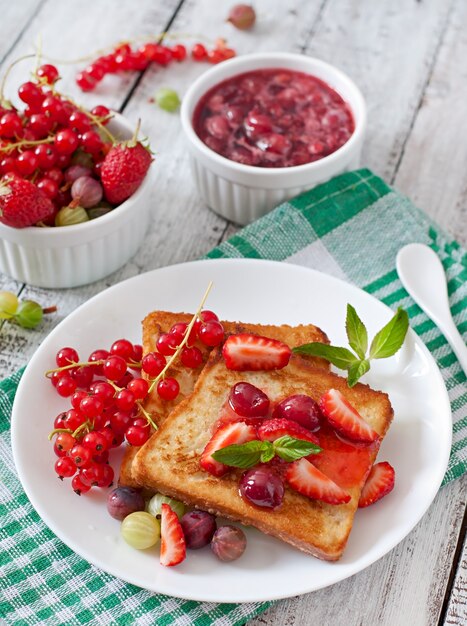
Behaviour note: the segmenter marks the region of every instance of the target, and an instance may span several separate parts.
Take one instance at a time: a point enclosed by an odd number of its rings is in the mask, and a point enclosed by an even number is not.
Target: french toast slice
[[[172,411],[158,431],[137,453],[133,463],[133,475],[139,484],[183,501],[187,504],[255,527],[319,558],[332,561],[339,559],[348,540],[362,487],[377,455],[380,443],[391,423],[393,412],[388,396],[360,383],[349,389],[346,379],[302,361],[280,370],[235,372],[227,369],[219,349],[214,349],[198,379],[193,392]],[[336,505],[310,499],[287,487],[282,505],[276,510],[261,509],[250,504],[239,496],[238,487],[242,470],[233,469],[219,479],[200,469],[200,457],[212,434],[212,430],[233,385],[241,381],[246,381],[262,389],[273,403],[293,394],[307,394],[317,401],[330,387],[339,390],[381,438],[369,445],[350,445],[338,437],[330,428],[322,427],[319,432],[320,442],[323,452],[315,456],[313,462],[319,469],[351,495],[349,503]]]
[[[327,336],[322,330],[312,324],[292,326],[286,325],[265,325],[226,321],[222,321],[226,333],[230,334],[242,332],[252,333],[277,339],[292,347],[311,342],[318,342],[329,343]],[[176,406],[186,397],[191,394],[202,368],[194,369],[185,368],[178,359],[168,371],[166,375],[176,378],[180,386],[180,392],[176,399],[172,401],[161,400],[156,390],[149,395],[145,402],[145,410],[149,412],[157,425],[161,425],[172,410]],[[162,333],[168,332],[173,325],[178,322],[189,323],[193,316],[186,313],[177,313],[162,311],[156,311],[147,315],[142,324],[143,355],[155,350],[158,337]],[[119,480],[120,485],[136,487],[141,486],[132,474],[132,466],[133,460],[139,448],[132,446],[126,446],[120,469]],[[304,358],[317,367],[329,370],[329,363],[323,359],[312,357],[301,357],[294,355],[293,363],[300,362]],[[197,340],[195,344],[203,353],[203,366],[212,350]]]

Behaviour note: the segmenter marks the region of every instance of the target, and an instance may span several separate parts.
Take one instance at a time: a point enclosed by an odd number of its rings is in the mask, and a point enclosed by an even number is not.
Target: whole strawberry
[[[139,187],[146,175],[151,163],[152,159],[150,151],[134,138],[128,142],[118,144],[113,146],[107,154],[102,164],[100,174],[106,200],[113,204],[120,204],[130,197]]]
[[[51,200],[31,182],[16,176],[11,176],[0,179],[0,222],[8,226],[16,228],[22,228],[31,226],[52,216],[54,212],[54,206]]]

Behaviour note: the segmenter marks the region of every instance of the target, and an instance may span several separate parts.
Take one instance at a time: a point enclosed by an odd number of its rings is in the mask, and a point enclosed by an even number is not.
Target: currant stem
[[[139,408],[139,409],[144,416],[145,418],[152,427],[154,430],[158,430],[158,427],[152,419],[151,415],[145,410],[141,402],[137,400],[137,404]]]
[[[76,439],[79,434],[86,428],[88,429],[88,433],[89,432],[91,425],[89,421],[87,420],[79,426],[72,434],[72,436]]]
[[[42,310],[43,314],[48,314],[55,313],[57,310],[57,306],[55,305],[52,306],[43,308]]]
[[[84,362],[78,362],[72,363],[68,365],[53,369],[48,370],[45,372],[45,376],[50,379],[50,375],[54,373],[71,369],[78,367],[86,366],[103,365],[105,361],[102,359],[100,360]]]
[[[18,142],[12,143],[0,148],[0,152],[8,153],[18,148],[40,145],[46,143],[50,143],[54,142],[55,136],[50,136],[44,139],[36,140],[23,140]]]
[[[6,83],[6,81],[13,67],[20,62],[24,60],[36,57],[36,54],[28,54],[30,55],[25,55],[21,57],[12,62],[5,72],[2,80],[0,86],[0,106],[5,102],[4,95],[4,90]]]
[[[163,369],[160,373],[156,378],[152,380],[148,393],[152,392],[155,386],[163,377],[183,348],[187,343],[190,333],[203,307],[213,285],[211,280],[199,306],[197,310],[189,324],[185,332],[184,337],[182,341],[177,348],[175,352],[171,357]]]
[[[73,435],[73,431],[70,429],[61,428],[57,428],[52,431],[51,432],[48,436],[48,440],[51,441],[54,436],[55,435],[59,433],[65,432]]]

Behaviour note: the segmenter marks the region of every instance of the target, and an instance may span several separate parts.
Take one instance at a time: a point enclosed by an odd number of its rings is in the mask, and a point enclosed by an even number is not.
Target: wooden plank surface
[[[255,4],[260,19],[253,35],[237,31],[223,21],[232,1],[195,0],[154,2],[148,1],[112,3],[104,0],[61,3],[57,0],[17,3],[0,0],[18,33],[0,31],[0,56],[8,54],[6,61],[30,51],[40,32],[45,52],[59,58],[74,58],[123,38],[162,31],[170,23],[170,30],[225,37],[241,53],[260,50],[300,51],[323,58],[347,71],[361,87],[369,106],[369,127],[362,161],[401,189],[460,240],[467,242],[466,197],[467,127],[464,121],[465,100],[466,4],[461,0],[410,2],[403,0],[377,3],[371,0],[287,0],[258,0]],[[135,75],[109,78],[90,96],[77,91],[73,81],[77,66],[61,66],[64,90],[75,94],[83,104],[101,102],[117,109],[124,105],[124,114],[134,121],[141,116],[157,158],[156,202],[153,226],[142,248],[124,268],[96,284],[72,290],[53,291],[22,286],[0,276],[0,288],[13,289],[25,296],[60,308],[36,331],[26,331],[5,323],[0,336],[0,375],[6,376],[26,361],[53,327],[78,305],[111,284],[150,269],[199,257],[237,229],[204,207],[195,193],[184,149],[178,117],[157,109],[149,100],[159,86],[172,86],[182,95],[194,78],[206,69],[206,65],[188,62],[165,69],[149,69],[137,85]],[[249,626],[302,626],[315,623],[339,625],[390,625],[463,624],[467,622],[466,584],[467,558],[461,537],[467,482],[465,477],[442,490],[416,529],[391,553],[360,574],[331,588],[278,603]],[[14,86],[24,79],[25,69],[18,68],[10,83]]]

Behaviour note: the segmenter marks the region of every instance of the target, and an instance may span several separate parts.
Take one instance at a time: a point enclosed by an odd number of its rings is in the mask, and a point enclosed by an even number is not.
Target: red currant
[[[110,418],[110,424],[113,431],[117,434],[123,434],[128,428],[132,423],[132,420],[130,414],[126,412],[120,411],[116,411]]]
[[[151,377],[155,377],[159,375],[164,368],[166,364],[166,359],[161,353],[151,352],[146,355],[142,360],[142,369],[147,375]]]
[[[66,432],[58,433],[55,443],[56,447],[61,451],[68,452],[73,448],[76,443],[75,438],[71,434]]]
[[[80,468],[86,466],[91,462],[92,458],[92,454],[91,450],[83,445],[78,443],[70,450],[70,456],[76,466]]]
[[[115,381],[120,380],[125,373],[127,368],[126,361],[121,356],[115,355],[110,355],[105,361],[103,367],[103,372],[104,376],[110,380]]]
[[[59,79],[59,74],[58,70],[54,65],[48,64],[43,64],[38,68],[36,73],[38,77],[46,79],[47,84],[52,85]]]
[[[159,335],[156,344],[156,346],[159,353],[165,356],[170,356],[174,354],[180,342],[178,335],[167,333],[163,333]]]
[[[56,363],[58,367],[62,367],[70,365],[70,364],[79,362],[79,356],[76,350],[70,347],[65,347],[60,349],[56,356]]]
[[[61,457],[67,456],[67,452],[64,451],[59,449],[56,444],[55,442],[53,448],[55,456],[62,458]]]
[[[179,389],[180,390],[178,381],[174,378],[169,377],[159,381],[157,385],[157,391],[160,397],[165,400],[169,401],[175,399],[179,393]]]
[[[82,441],[82,445],[89,448],[94,453],[99,453],[108,449],[108,442],[106,437],[101,433],[97,431],[91,431],[84,436]]]
[[[198,331],[198,336],[201,342],[209,347],[213,347],[219,345],[223,341],[224,337],[224,329],[221,323],[214,320],[210,320],[206,322],[201,324]]]
[[[127,339],[119,339],[113,343],[110,349],[110,353],[122,357],[126,362],[132,360],[133,356],[134,348],[133,344]]]
[[[69,117],[67,112],[62,101],[59,97],[50,95],[44,99],[42,103],[41,108],[42,113],[46,114],[52,121],[56,123],[63,124],[67,123]]]
[[[73,431],[74,431],[82,424],[86,421],[86,419],[79,410],[75,409],[69,409],[67,412],[66,417],[64,421],[65,423],[65,427]]]
[[[20,99],[28,105],[31,105],[32,107],[36,107],[40,105],[45,97],[40,87],[36,84],[30,81],[28,81],[20,86],[18,89],[18,94]]]
[[[99,118],[103,118],[105,119],[101,119],[101,123],[106,124],[107,124],[109,120],[107,119],[110,114],[110,111],[106,106],[102,105],[98,105],[92,109],[91,112],[92,115]]]
[[[134,377],[131,373],[131,372],[127,370],[124,374],[116,383],[117,386],[121,388],[126,388],[130,381],[134,379]]]
[[[218,317],[213,311],[209,310],[203,310],[200,314],[200,318],[202,322],[206,322],[214,320],[215,321],[219,321]]]
[[[80,406],[80,410],[86,418],[92,419],[102,414],[104,407],[104,403],[98,397],[94,396],[89,396],[81,400]]]
[[[67,456],[58,459],[55,463],[54,469],[60,479],[72,477],[76,472],[76,466],[71,458]]]
[[[67,155],[71,154],[78,148],[79,142],[78,136],[71,129],[65,129],[58,132],[55,137],[54,142],[56,148],[59,153]]]
[[[8,174],[15,174],[17,173],[16,168],[16,159],[12,157],[4,157],[0,162],[0,173],[2,176]],[[1,135],[1,130],[0,133]]]
[[[72,370],[72,374],[71,374],[76,383],[79,388],[87,389],[91,384],[93,380],[94,374],[94,370],[92,366],[82,366]]]
[[[109,355],[109,353],[107,350],[99,349],[92,352],[88,359],[89,362],[101,361],[105,361]],[[100,376],[103,375],[103,364],[97,364],[93,365],[95,374]]]
[[[82,469],[80,473],[80,477],[83,483],[91,487],[100,485],[99,482],[103,480],[104,474],[104,466],[95,462],[91,462],[88,466]]]
[[[55,166],[57,154],[54,147],[47,144],[39,144],[35,149],[35,153],[38,159],[39,168],[43,170],[49,170]],[[45,116],[43,116],[46,120]]]
[[[60,185],[63,179],[63,174],[62,170],[58,167],[54,167],[44,172],[44,177],[48,178],[52,180],[58,184],[56,185]],[[57,158],[57,166],[58,164],[58,156]]]
[[[112,467],[110,465],[106,464],[107,465],[103,465],[104,471],[101,480],[99,480],[98,485],[100,487],[106,488],[110,487],[113,483],[114,477],[114,471]],[[123,441],[123,436],[122,438],[120,443],[124,442]]]
[[[127,430],[125,434],[125,437],[129,444],[135,446],[140,446],[144,444],[149,438],[150,434],[144,427],[131,425]]]
[[[177,44],[172,47],[171,51],[173,58],[179,62],[183,61],[186,57],[187,53],[186,48],[183,44]]]
[[[62,170],[66,169],[70,164],[71,160],[71,155],[67,154],[58,153],[57,155],[57,159],[56,163],[57,167],[61,169]]]
[[[78,73],[75,79],[78,86],[84,91],[91,91],[96,87],[97,81],[85,71],[83,71]]]
[[[63,397],[68,397],[72,395],[76,390],[77,386],[71,375],[68,374],[61,377],[58,381],[55,388],[56,388],[58,394]]]
[[[59,193],[59,188],[56,182],[49,178],[42,178],[36,184],[37,188],[41,190],[47,197],[53,200]]]
[[[103,67],[99,62],[95,62],[89,66],[84,70],[86,74],[87,74],[93,79],[97,82],[98,82],[103,79],[104,75],[105,75],[105,71]]]
[[[70,115],[68,121],[68,127],[72,130],[78,134],[86,132],[91,129],[91,123],[90,118],[83,112],[78,110],[74,110]]]
[[[82,480],[82,479],[79,472],[73,476],[71,485],[73,489],[77,495],[80,495],[89,491],[91,488],[90,486],[85,484]]]
[[[132,379],[128,385],[128,390],[132,392],[136,400],[141,400],[145,398],[148,392],[149,388],[149,383],[144,379],[142,378]]]
[[[90,387],[90,390],[94,397],[98,398],[103,402],[105,407],[111,406],[114,402],[115,391],[113,386],[109,383],[105,381],[94,382]]]
[[[200,43],[198,43],[193,46],[191,54],[192,54],[192,58],[197,61],[199,61],[203,60],[207,58],[207,51],[204,45]]]
[[[31,150],[25,150],[24,152],[20,153],[16,160],[16,169],[19,174],[24,177],[30,176],[38,167],[39,162],[37,157],[35,153]]]
[[[142,345],[136,343],[133,347],[133,354],[132,361],[136,363],[140,363],[142,359],[143,355],[143,349]]]
[[[87,397],[88,397],[88,393],[87,392],[82,390],[77,390],[71,397],[71,403],[72,407],[76,410],[79,410],[80,405],[81,401],[82,400]]]
[[[86,152],[92,155],[95,155],[102,151],[103,146],[103,142],[101,138],[97,132],[90,130],[82,134],[80,141],[81,148]]]
[[[203,357],[202,353],[200,349],[196,347],[184,347],[181,353],[180,358],[183,365],[187,367],[195,369],[199,367],[203,364]]]
[[[8,112],[3,115],[0,119],[0,137],[7,138],[13,138],[21,136],[22,132],[22,124],[21,119],[17,113],[12,112]]]
[[[128,389],[123,389],[117,393],[116,399],[116,403],[119,410],[128,412],[132,410],[135,405],[136,399],[132,391]]]
[[[64,422],[66,415],[66,411],[63,411],[57,415],[54,421],[54,429],[65,428],[66,428]]]

